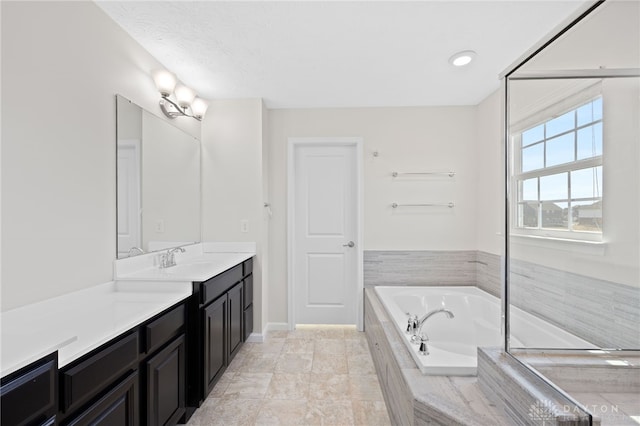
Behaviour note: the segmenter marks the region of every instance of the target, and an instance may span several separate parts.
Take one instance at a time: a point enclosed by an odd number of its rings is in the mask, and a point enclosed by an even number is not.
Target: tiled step
[[[591,419],[590,414],[583,411],[574,403],[557,391],[527,368],[508,354],[498,348],[478,348],[478,382],[482,390],[489,399],[502,408],[505,413],[515,425],[575,426],[600,425],[599,419],[595,418]]]

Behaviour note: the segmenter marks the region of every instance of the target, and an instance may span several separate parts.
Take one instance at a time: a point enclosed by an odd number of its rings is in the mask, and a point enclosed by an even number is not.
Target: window
[[[602,210],[603,187],[602,182],[603,172],[602,163],[603,143],[602,96],[598,97],[518,133],[514,136],[515,170],[513,183],[517,191],[517,208],[514,224],[518,233],[554,237],[591,240],[601,238],[603,217]]]

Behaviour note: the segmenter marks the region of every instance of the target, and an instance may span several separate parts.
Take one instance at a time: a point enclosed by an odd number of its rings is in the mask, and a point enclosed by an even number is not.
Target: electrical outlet
[[[240,223],[240,232],[244,233],[248,233],[249,231],[249,225],[248,220],[241,220]]]
[[[157,220],[155,224],[155,232],[158,233],[165,233],[164,222],[161,218],[160,220]]]

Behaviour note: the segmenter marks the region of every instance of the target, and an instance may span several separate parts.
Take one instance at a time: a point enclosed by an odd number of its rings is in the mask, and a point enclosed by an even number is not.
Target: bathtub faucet
[[[411,314],[407,312],[406,314],[408,317],[407,327],[406,330],[406,334],[413,335],[415,335],[416,331],[418,327],[418,316],[414,314],[414,315]]]
[[[422,333],[422,328],[426,321],[431,317],[436,314],[440,313],[444,313],[449,319],[453,319],[455,317],[453,313],[449,310],[441,308],[441,309],[432,310],[426,314],[417,322],[418,328],[417,333],[412,336],[411,341],[416,344],[420,344],[419,352],[423,355],[428,355],[429,353],[427,343],[429,339],[427,335]]]
[[[418,327],[421,328],[424,323],[432,316],[439,313],[443,313],[446,314],[447,318],[452,319],[455,317],[453,313],[449,310],[445,309],[441,308],[443,309],[436,309],[431,311],[426,314],[420,319],[418,321]]]

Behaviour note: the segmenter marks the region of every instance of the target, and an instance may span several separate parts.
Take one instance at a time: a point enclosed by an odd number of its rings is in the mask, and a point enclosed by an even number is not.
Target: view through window
[[[560,115],[522,131],[515,139],[517,169],[514,177],[518,195],[515,227],[535,235],[560,236],[571,233],[570,238],[580,238],[581,234],[601,234],[603,221],[602,206],[603,188],[602,181],[603,125],[602,112],[603,108],[602,97],[600,96]],[[558,234],[549,233],[557,230]]]

